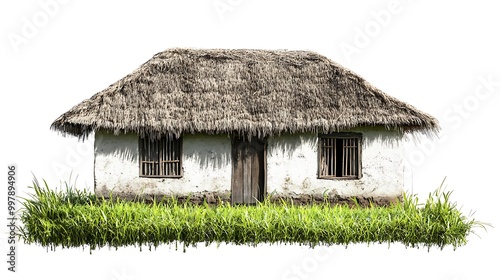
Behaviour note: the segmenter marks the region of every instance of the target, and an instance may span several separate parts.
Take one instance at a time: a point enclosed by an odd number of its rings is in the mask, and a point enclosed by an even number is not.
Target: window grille
[[[139,139],[140,167],[140,177],[178,178],[182,177],[182,153],[181,155],[182,147],[182,142],[181,138],[176,138],[163,136],[159,139],[154,140],[146,137]]]
[[[361,134],[357,133],[337,133],[339,134],[325,135],[320,135],[319,138],[319,178],[327,179],[338,178],[361,178]]]

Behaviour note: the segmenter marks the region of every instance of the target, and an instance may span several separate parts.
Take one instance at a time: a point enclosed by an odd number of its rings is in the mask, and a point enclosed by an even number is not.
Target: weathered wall
[[[322,195],[323,193],[345,197],[355,196],[376,197],[391,197],[400,196],[403,191],[403,146],[401,142],[401,133],[372,128],[352,131],[363,132],[362,165],[362,178],[358,180],[333,180],[317,179],[317,134],[283,135],[268,140],[267,157],[267,192],[281,195],[300,194]],[[110,190],[123,196],[133,196],[138,193],[164,195],[206,192],[222,194],[230,192],[231,184],[231,141],[227,135],[183,135],[183,170],[184,174],[182,178],[139,178],[138,139],[136,133],[117,136],[103,131],[97,131],[95,145],[95,181],[96,193],[107,195]]]
[[[210,191],[215,192],[230,192],[231,180],[231,141],[227,135],[183,135],[183,170],[184,174],[182,178],[139,178],[138,138],[137,134],[130,134],[115,136],[111,133],[97,130],[95,145],[95,183],[96,193],[107,195],[110,190],[121,195],[132,196],[137,193],[166,195],[182,193]]]
[[[387,131],[382,128],[367,128],[360,130],[350,130],[354,132],[359,132],[363,133],[362,160],[362,179],[337,179],[329,180],[317,178],[318,158],[317,152],[318,140],[316,134],[284,135],[268,140],[267,170],[268,174],[268,193],[297,193],[338,195],[344,197],[356,196],[373,197],[390,197],[403,195],[403,165],[404,147],[401,141],[402,135],[394,131]]]

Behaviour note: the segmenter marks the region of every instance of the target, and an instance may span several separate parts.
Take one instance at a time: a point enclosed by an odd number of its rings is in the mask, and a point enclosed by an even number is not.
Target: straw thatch
[[[362,126],[381,126],[406,132],[436,132],[438,128],[437,120],[407,104],[385,94],[354,73],[318,54],[310,51],[194,49],[169,49],[156,55],[133,72],[90,98],[77,105],[54,121],[50,128],[55,130],[85,138],[95,129],[108,129],[116,134],[134,132],[152,137],[162,134],[176,135],[199,132],[214,133],[237,133],[247,135],[265,136],[287,132],[293,133],[309,131],[327,133]]]

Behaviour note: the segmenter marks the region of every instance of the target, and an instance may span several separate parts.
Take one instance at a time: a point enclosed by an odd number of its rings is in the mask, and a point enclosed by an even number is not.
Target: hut
[[[290,199],[299,202],[328,199],[333,202],[354,197],[383,204],[401,197],[404,190],[403,141],[405,134],[433,134],[440,128],[435,118],[380,91],[358,75],[322,55],[309,51],[234,49],[168,49],[155,55],[133,72],[75,106],[54,121],[50,128],[66,135],[74,135],[84,140],[91,135],[95,136],[94,170],[96,194],[105,196],[138,197],[173,196],[212,203],[219,200],[250,204],[263,200],[267,196]]]

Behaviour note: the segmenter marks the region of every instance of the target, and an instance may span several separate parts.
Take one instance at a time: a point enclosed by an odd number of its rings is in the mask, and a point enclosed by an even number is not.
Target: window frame
[[[362,178],[362,155],[363,137],[362,133],[354,132],[337,132],[339,133],[323,134],[318,134],[317,154],[318,158],[317,165],[317,179],[334,180],[357,180]],[[322,161],[323,156],[322,155],[323,143],[322,139],[326,138],[331,139],[353,139],[357,140],[357,155],[358,161],[356,166],[357,170],[357,175],[345,176],[334,176],[329,174],[327,175],[323,174],[322,169],[323,168]],[[335,160],[343,162],[338,159]]]
[[[183,142],[182,137],[176,138],[163,135],[158,139],[151,139],[148,137],[139,137],[139,177],[146,178],[182,178],[183,176],[182,156],[183,148]],[[158,149],[157,153],[153,151],[150,153],[156,154],[157,159],[152,158],[146,154],[144,144],[147,142],[155,147],[152,149]],[[178,167],[177,169],[179,174],[168,174],[168,168],[170,162],[174,167],[177,162]],[[145,174],[146,172],[144,164],[149,164],[153,164],[154,168],[152,174]],[[170,146],[177,150],[170,153],[170,154],[176,155],[175,159],[169,158],[168,149]],[[166,155],[161,159],[162,155]]]

